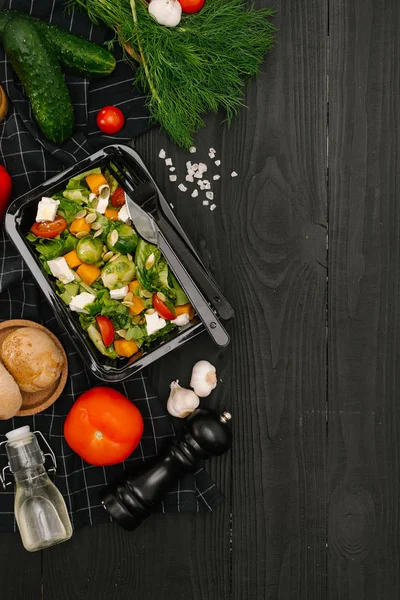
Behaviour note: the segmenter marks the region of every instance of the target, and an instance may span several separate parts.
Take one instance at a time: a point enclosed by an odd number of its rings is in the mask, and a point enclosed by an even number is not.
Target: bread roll
[[[50,337],[42,330],[30,327],[23,327],[15,330],[4,339],[1,349],[1,356],[5,366],[15,379],[21,390],[28,392],[36,392],[47,388],[55,383],[60,376],[64,361],[62,353]]]
[[[12,418],[20,409],[23,401],[20,390],[16,382],[12,376],[0,362],[0,420],[4,420]]]

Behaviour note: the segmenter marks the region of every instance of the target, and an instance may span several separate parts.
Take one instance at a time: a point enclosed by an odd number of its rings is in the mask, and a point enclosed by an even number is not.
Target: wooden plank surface
[[[398,404],[399,382],[399,232],[400,228],[399,187],[400,160],[399,147],[400,94],[399,83],[400,47],[400,4],[393,0],[347,1],[330,2],[330,165],[330,225],[329,300],[330,330],[329,361],[329,541],[330,551],[328,588],[330,600],[356,600],[396,599],[400,597],[399,568],[399,413]]]

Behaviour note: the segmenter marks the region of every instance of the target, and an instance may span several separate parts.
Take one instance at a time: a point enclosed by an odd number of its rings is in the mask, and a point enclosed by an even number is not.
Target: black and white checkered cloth
[[[91,466],[83,462],[67,445],[63,436],[64,421],[75,399],[88,388],[101,384],[84,366],[65,332],[60,330],[51,309],[31,277],[19,255],[1,227],[0,236],[0,321],[11,319],[27,319],[42,323],[57,335],[68,354],[69,378],[62,396],[45,412],[32,417],[0,421],[0,439],[5,440],[4,435],[8,430],[28,424],[43,433],[57,456],[58,467],[55,482],[65,499],[75,527],[109,521],[108,514],[99,503],[98,492],[105,484],[110,482],[126,468],[141,464],[158,453],[173,435],[171,421],[163,405],[152,391],[145,373],[138,374],[115,387],[135,402],[142,414],[145,425],[143,437],[136,451],[122,464],[104,468]],[[13,198],[18,196],[114,140],[129,141],[149,127],[144,95],[132,86],[132,70],[119,58],[115,72],[109,77],[90,81],[82,78],[67,76],[67,82],[74,103],[76,118],[76,131],[72,139],[58,147],[45,140],[32,119],[30,106],[24,95],[20,84],[0,47],[0,81],[12,102],[6,120],[0,124],[0,163],[5,165],[13,179]],[[218,490],[206,472],[201,468],[194,474],[184,478],[168,493],[159,509],[164,512],[184,512],[210,510],[223,501]],[[64,14],[62,0],[0,0],[0,8],[10,8],[31,13],[101,44],[109,33],[105,30],[94,25],[82,14]],[[95,114],[105,104],[121,106],[126,118],[126,125],[117,136],[100,135],[95,124]],[[15,529],[13,505],[15,489],[11,486],[5,491],[0,490],[0,531],[9,531]],[[0,468],[7,463],[3,445],[0,457]]]

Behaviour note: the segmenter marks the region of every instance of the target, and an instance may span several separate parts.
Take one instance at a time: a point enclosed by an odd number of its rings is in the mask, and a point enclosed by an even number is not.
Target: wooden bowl
[[[65,386],[68,375],[68,363],[66,354],[63,347],[56,336],[43,326],[35,322],[27,320],[17,320],[10,320],[0,323],[0,349],[4,340],[10,333],[19,328],[24,327],[30,327],[39,329],[46,333],[53,341],[60,350],[64,358],[64,365],[59,378],[53,385],[40,391],[31,393],[20,390],[23,400],[21,408],[15,416],[28,416],[36,414],[45,410],[55,402],[61,394]]]

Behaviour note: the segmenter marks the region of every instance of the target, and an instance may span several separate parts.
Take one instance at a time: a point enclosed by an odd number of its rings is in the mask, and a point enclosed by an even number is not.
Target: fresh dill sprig
[[[151,115],[181,147],[189,148],[193,143],[193,135],[203,124],[203,115],[221,108],[226,111],[228,123],[243,103],[244,86],[249,77],[257,74],[267,52],[273,47],[276,30],[270,20],[275,11],[267,9],[256,10],[253,6],[248,6],[245,0],[207,0],[201,11],[195,14],[183,16],[179,26],[170,28],[159,25],[148,12],[147,0],[67,0],[67,6],[83,8],[94,23],[102,22],[115,32],[128,60],[135,61],[135,82],[149,93],[148,106]]]

